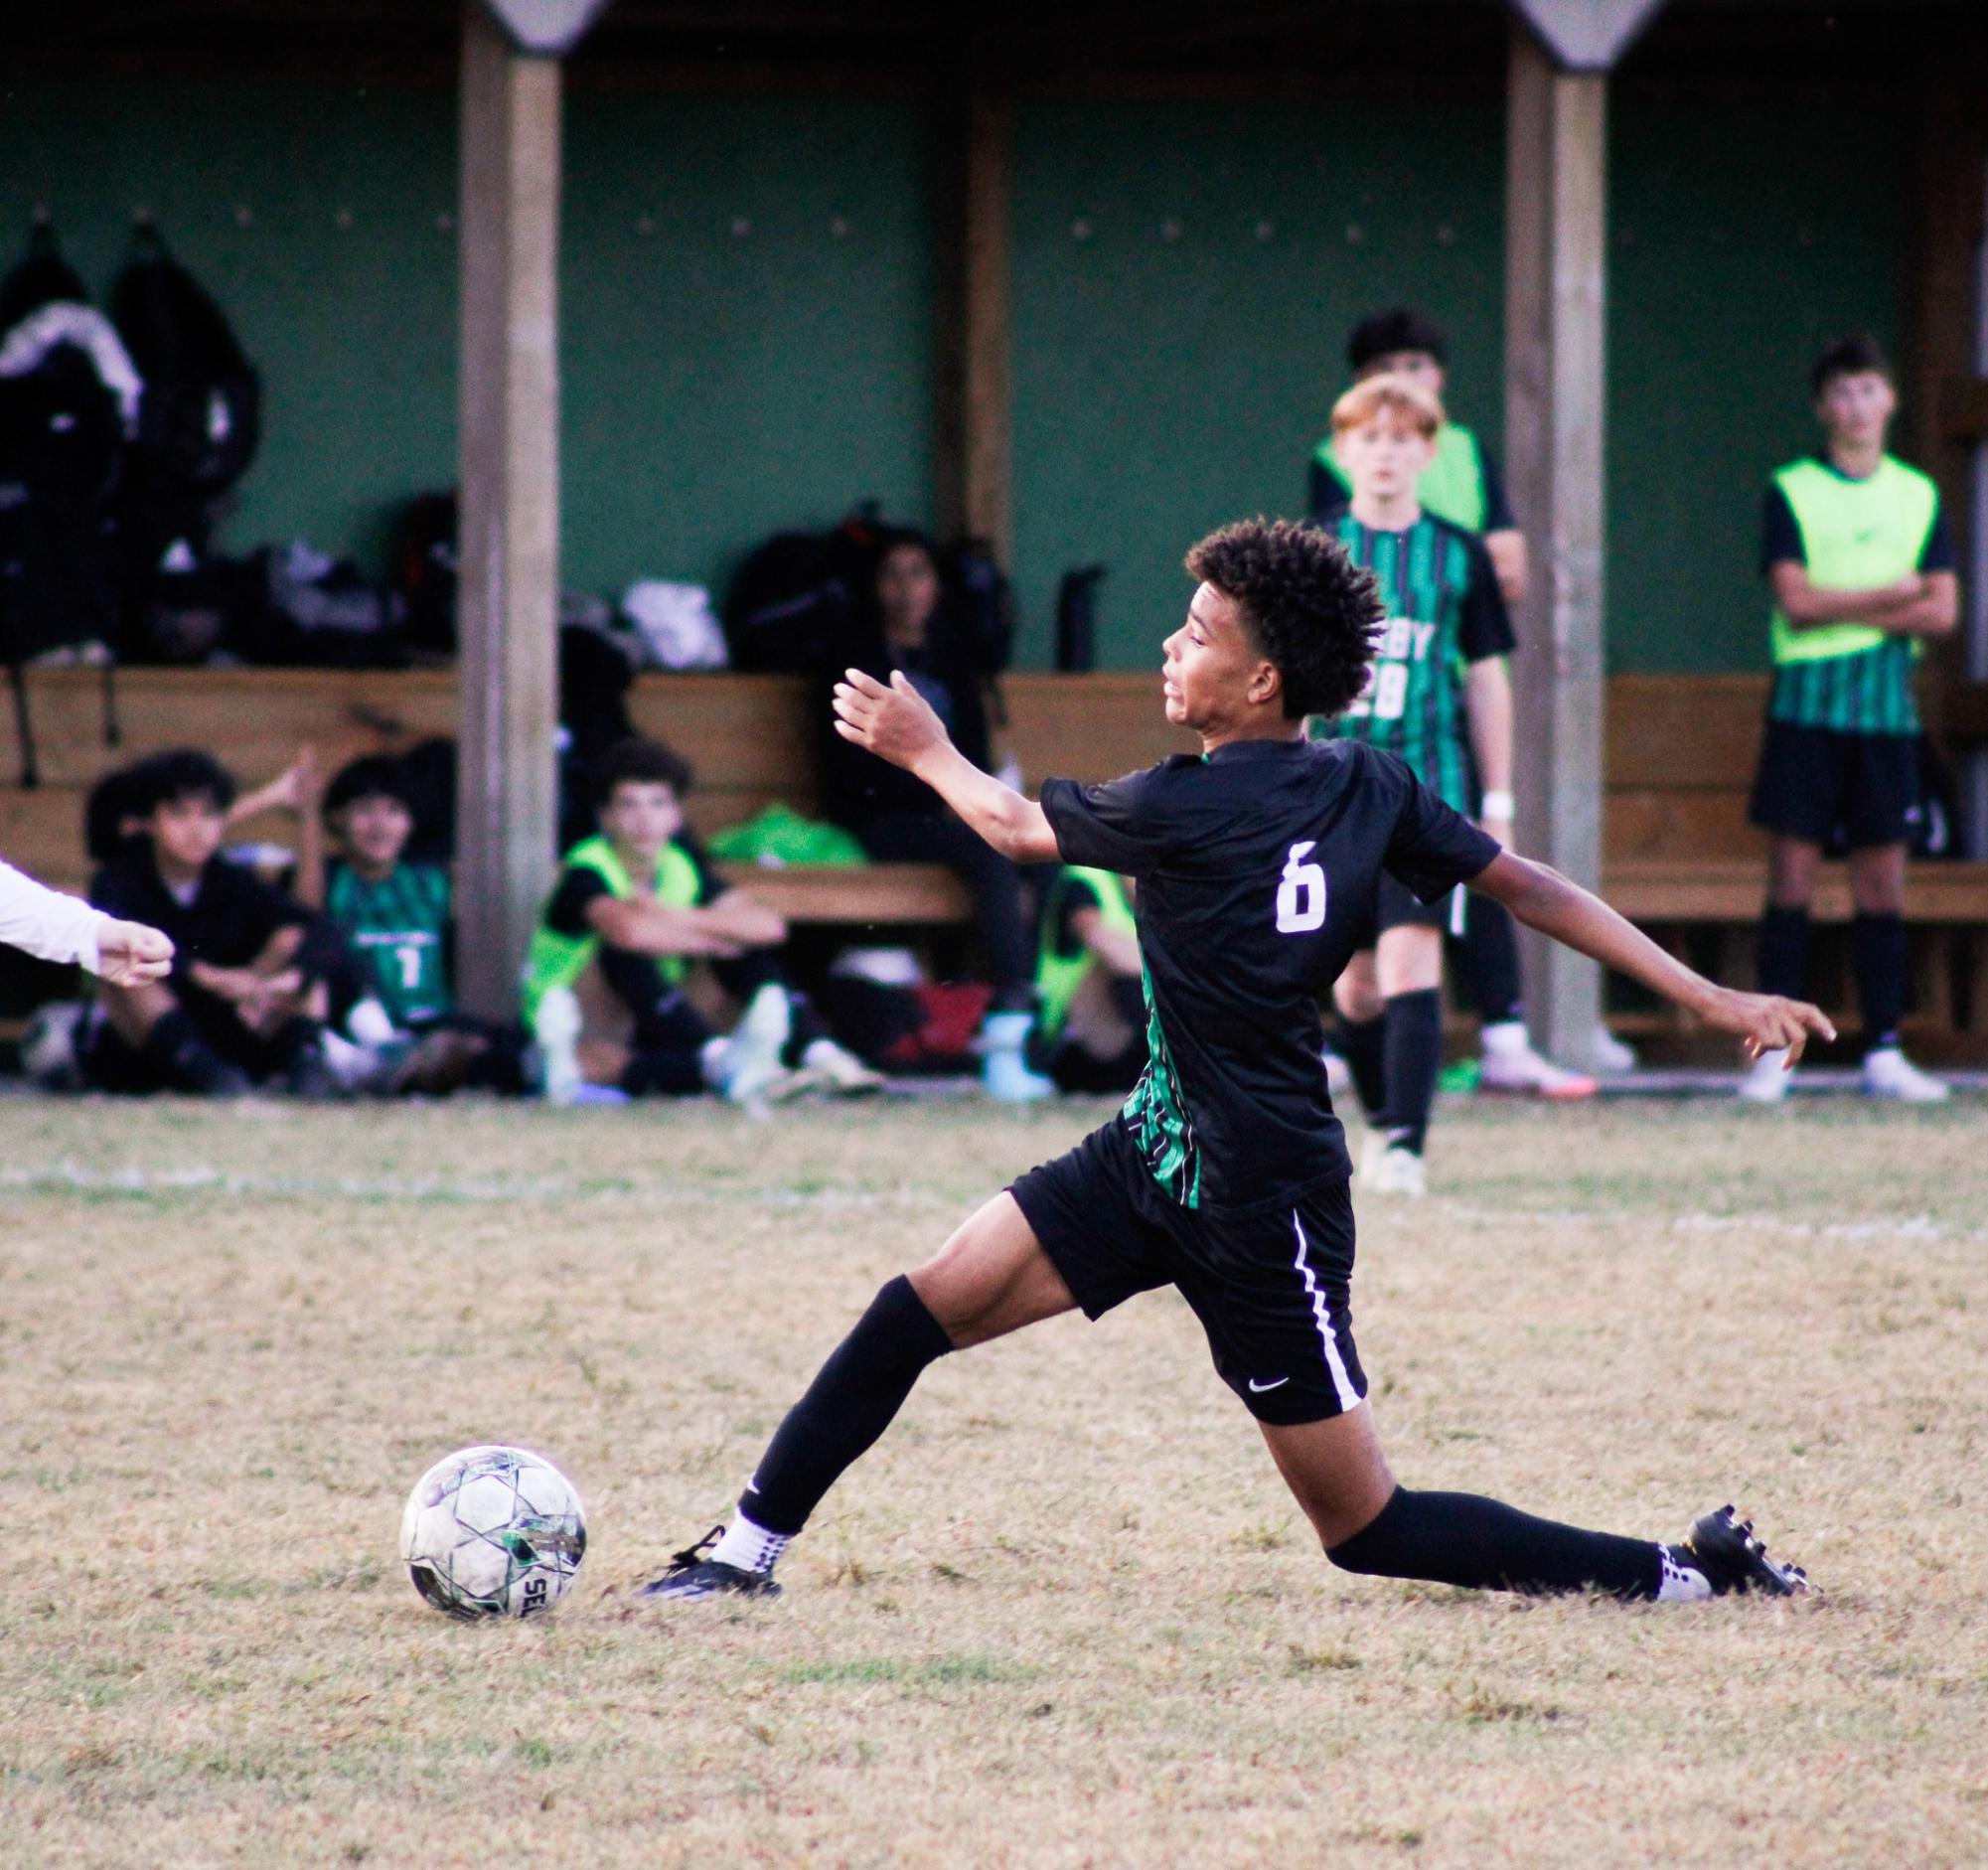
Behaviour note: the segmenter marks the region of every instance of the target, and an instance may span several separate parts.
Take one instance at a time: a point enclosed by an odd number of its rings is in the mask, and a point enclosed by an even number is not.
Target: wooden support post
[[[1605,487],[1604,469],[1606,78],[1598,72],[1561,72],[1527,29],[1514,26],[1509,71],[1507,171],[1506,450],[1512,499],[1527,533],[1536,571],[1519,627],[1520,652],[1514,659],[1518,846],[1592,888],[1599,886],[1602,858]],[[1591,1062],[1601,1013],[1600,969],[1557,943],[1532,937],[1527,943],[1528,1002],[1535,1038],[1551,1055],[1574,1067]]]
[[[556,278],[560,169],[561,70],[557,59],[519,54],[478,0],[465,0],[461,78],[458,857],[459,997],[466,1011],[486,1018],[516,1018],[520,964],[551,879],[556,832],[556,633],[559,526]]]
[[[990,542],[1000,566],[1011,568],[1013,541],[1011,426],[1011,115],[1006,102],[977,96],[958,101],[949,114],[941,157],[942,189],[949,198],[942,226],[945,285],[940,312],[941,383],[939,519],[942,531],[967,533]]]

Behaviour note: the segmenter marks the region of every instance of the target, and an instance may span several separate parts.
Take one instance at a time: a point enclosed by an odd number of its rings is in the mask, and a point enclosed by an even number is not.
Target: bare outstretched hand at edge
[[[951,743],[943,721],[902,671],[894,671],[887,686],[860,670],[848,669],[834,689],[835,725],[839,735],[915,774],[920,760]]]
[[[1786,1049],[1785,1069],[1793,1069],[1811,1036],[1833,1041],[1838,1034],[1826,1015],[1814,1005],[1775,996],[1721,989],[1697,1013],[1702,1022],[1712,1029],[1741,1036],[1746,1057],[1756,1061],[1766,1052]]]
[[[134,987],[162,980],[169,972],[175,949],[172,940],[162,932],[145,924],[127,921],[110,921],[101,927],[97,940],[100,978],[114,987]]]

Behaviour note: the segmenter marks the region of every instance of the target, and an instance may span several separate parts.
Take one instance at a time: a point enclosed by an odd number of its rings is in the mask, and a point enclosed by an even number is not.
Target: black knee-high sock
[[[1390,997],[1384,1005],[1386,1105],[1378,1121],[1393,1145],[1421,1154],[1425,1144],[1442,1058],[1441,999],[1438,990],[1430,989]]]
[[[1793,998],[1800,995],[1808,942],[1809,916],[1807,909],[1768,904],[1759,925],[1757,979],[1759,992]]]
[[[832,1354],[802,1398],[784,1418],[739,1502],[741,1512],[757,1526],[788,1537],[798,1533],[835,1480],[880,1437],[926,1367],[954,1346],[905,1276],[885,1283],[857,1325]]]
[[[1851,946],[1852,966],[1869,1049],[1895,1046],[1905,1008],[1907,981],[1907,934],[1901,913],[1858,914],[1853,921]]]
[[[1398,1488],[1379,1515],[1359,1533],[1326,1551],[1331,1564],[1353,1572],[1530,1594],[1552,1594],[1594,1589],[1627,1599],[1655,1599],[1662,1579],[1662,1554],[1658,1543],[1584,1530],[1528,1515],[1497,1500],[1470,1494]]]
[[[1505,1023],[1522,1018],[1520,964],[1514,925],[1503,905],[1486,896],[1468,897],[1464,930],[1460,943],[1464,976],[1474,1006],[1483,1024]]]
[[[1386,1086],[1384,1046],[1385,1016],[1358,1022],[1341,1014],[1337,1029],[1337,1048],[1347,1063],[1360,1104],[1369,1121],[1377,1123],[1386,1103]]]

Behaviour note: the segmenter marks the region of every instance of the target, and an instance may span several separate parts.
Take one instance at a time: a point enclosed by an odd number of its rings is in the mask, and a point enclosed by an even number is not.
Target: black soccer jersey
[[[1369,931],[1379,879],[1384,869],[1427,901],[1481,872],[1500,848],[1419,781],[1399,757],[1356,741],[1251,740],[1226,744],[1205,757],[1181,756],[1102,786],[1050,779],[1040,801],[1066,862],[1108,868],[1140,879],[1137,914],[1147,980],[1149,1063],[1121,1118],[1161,1189],[1184,1207],[1242,1208],[1273,1199],[1288,1202],[1310,1186],[1351,1172],[1342,1133],[1325,1091],[1318,1004]]]

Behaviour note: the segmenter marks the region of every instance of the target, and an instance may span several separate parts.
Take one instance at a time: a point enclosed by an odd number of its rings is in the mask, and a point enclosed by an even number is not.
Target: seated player
[[[1433,457],[1443,412],[1431,394],[1406,377],[1364,379],[1340,398],[1333,411],[1337,455],[1352,479],[1354,497],[1331,530],[1353,563],[1373,576],[1386,621],[1365,689],[1328,730],[1397,753],[1424,784],[1458,812],[1478,809],[1485,830],[1502,845],[1511,839],[1512,702],[1504,658],[1514,641],[1492,564],[1479,538],[1428,513],[1419,505],[1416,482]],[[1463,896],[1424,903],[1408,886],[1382,878],[1373,928],[1334,989],[1340,1018],[1339,1045],[1372,1129],[1361,1172],[1376,1190],[1417,1196],[1425,1191],[1424,1152],[1442,1058],[1441,987],[1445,931],[1463,927]]]
[[[1038,1011],[1035,1064],[1063,1091],[1085,1093],[1131,1090],[1146,1066],[1147,1054],[1140,957],[1135,914],[1126,880],[1108,870],[1064,865],[1045,889],[1042,906],[1036,986]]]
[[[205,753],[183,750],[155,755],[108,782],[119,807],[122,838],[91,883],[90,900],[109,914],[154,925],[176,948],[168,979],[129,986],[105,982],[82,1061],[85,1077],[100,1089],[133,1092],[172,1090],[229,1096],[268,1082],[307,1096],[336,1090],[321,1044],[327,979],[345,959],[336,933],[309,909],[219,855],[235,786],[227,770]]]
[[[452,885],[446,865],[409,860],[405,855],[417,818],[415,790],[401,760],[373,754],[352,761],[331,779],[320,806],[333,853],[321,889],[325,912],[344,937],[360,966],[358,1003],[344,1015],[345,1029],[379,1059],[378,1088],[439,1096],[466,1083],[513,1091],[523,1088],[517,1037],[457,1013],[450,976]],[[306,899],[319,892],[300,881]]]
[[[1465,883],[1501,901],[1523,921],[1640,982],[1758,1053],[1830,1032],[1815,1008],[1717,987],[1666,954],[1594,896],[1548,868],[1504,852],[1390,753],[1356,741],[1308,741],[1304,716],[1339,713],[1362,690],[1383,614],[1374,585],[1321,531],[1255,520],[1210,535],[1186,555],[1196,588],[1183,623],[1163,644],[1166,718],[1199,733],[1203,751],[1098,787],[1052,778],[1034,803],[978,770],[953,749],[937,717],[901,674],[888,687],[854,670],[835,699],[841,734],[922,779],[981,835],[1017,861],[1059,860],[1136,876],[1153,1057],[1127,1107],[1070,1153],[1022,1176],[967,1220],[932,1261],[888,1282],[774,1434],[729,1525],[681,1553],[646,1593],[667,1600],[774,1592],[774,1564],[840,1475],[878,1438],[933,1360],[1078,1308],[1093,1320],[1139,1293],[1173,1284],[1204,1325],[1218,1373],[1257,1421],[1276,1464],[1335,1566],[1354,1572],[1534,1593],[1593,1590],[1634,1601],[1805,1589],[1799,1570],[1772,1562],[1730,1508],[1703,1514],[1676,1545],[1552,1524],[1485,1497],[1398,1487],[1375,1429],[1348,1305],[1354,1241],[1345,1147],[1318,1069],[1319,1001],[1366,932],[1384,879],[1434,901]]]
[[[681,800],[690,781],[688,766],[659,744],[637,737],[610,748],[593,766],[600,833],[569,850],[527,958],[525,1016],[546,1050],[547,1091],[565,1096],[568,1087],[613,1095],[690,1095],[713,1089],[744,1105],[779,1101],[810,1088],[856,1096],[879,1090],[882,1078],[835,1041],[807,998],[789,988],[771,954],[787,938],[783,919],[718,877],[686,827]],[[683,991],[691,961],[711,962],[716,981],[745,1011],[731,1035],[720,1037]]]

